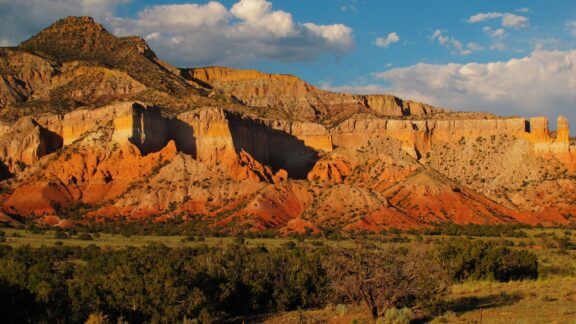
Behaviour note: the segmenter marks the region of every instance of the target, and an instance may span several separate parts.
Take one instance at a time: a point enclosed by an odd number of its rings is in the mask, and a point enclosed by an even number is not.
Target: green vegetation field
[[[32,247],[50,246],[54,246],[56,242],[61,242],[65,246],[76,246],[85,247],[91,245],[95,245],[101,247],[118,248],[131,247],[141,247],[152,244],[162,244],[172,248],[180,247],[217,246],[231,244],[236,240],[232,237],[210,237],[206,238],[202,241],[183,241],[187,236],[134,235],[128,237],[118,234],[114,234],[102,233],[90,240],[83,240],[75,238],[63,239],[55,238],[54,231],[46,231],[35,233],[26,230],[16,229],[5,229],[6,237],[6,244],[16,247],[28,245]],[[290,239],[277,239],[257,238],[247,240],[249,245],[261,245],[269,247],[279,247]]]
[[[389,323],[427,322],[438,323],[576,323],[576,232],[569,229],[522,228],[517,229],[464,227],[418,232],[390,231],[378,234],[359,233],[339,237],[303,236],[265,238],[240,236],[232,237],[204,237],[185,235],[128,235],[89,231],[21,229],[8,228],[0,229],[1,244],[13,250],[0,249],[0,286],[7,289],[2,301],[10,303],[12,297],[24,304],[34,300],[34,310],[47,306],[48,311],[30,319],[45,321],[64,318],[73,323],[85,322],[90,314],[91,323],[115,323],[120,319],[126,322],[171,322],[175,317],[186,323],[224,322],[228,323],[257,322],[280,323]],[[334,292],[347,285],[342,273],[360,271],[348,269],[338,275],[340,263],[354,267],[353,262],[367,262],[367,268],[377,268],[387,262],[410,268],[434,269],[416,259],[414,251],[434,251],[447,243],[449,247],[442,263],[453,278],[440,299],[434,300],[439,295],[431,290],[418,292],[402,297],[390,305],[411,305],[412,310],[398,308],[397,313],[374,311],[361,298],[356,301]],[[150,301],[133,301],[131,289],[139,285]],[[424,281],[431,275],[431,281],[442,280],[433,276],[437,270],[418,270]],[[531,254],[537,263],[537,277],[530,273]],[[498,280],[498,271],[507,271],[508,266],[513,276]],[[495,250],[478,259],[478,247]],[[192,298],[191,306],[182,309],[180,298]],[[67,310],[60,313],[50,307],[60,302]],[[370,270],[364,274],[371,283],[370,275],[379,278],[379,272]],[[180,280],[193,280],[186,289],[179,287]],[[107,288],[109,280],[130,280],[121,284],[117,283]],[[138,312],[136,305],[123,309],[127,301],[141,304]],[[341,286],[333,284],[334,277],[344,281]],[[152,283],[137,282],[140,275],[144,278]],[[176,314],[193,314],[190,320]],[[173,296],[177,304],[171,306],[168,300]],[[27,272],[28,280],[20,275],[21,271]],[[140,267],[148,268],[154,273],[148,273]],[[170,273],[185,276],[172,278]],[[171,282],[168,288],[162,282]],[[271,278],[266,273],[275,273]]]

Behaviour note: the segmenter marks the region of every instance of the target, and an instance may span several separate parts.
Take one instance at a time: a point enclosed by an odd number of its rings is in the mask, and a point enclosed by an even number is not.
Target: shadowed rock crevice
[[[0,161],[0,181],[1,181],[12,178],[14,175],[9,169],[7,165],[2,161]]]
[[[160,110],[156,107],[145,107],[137,103],[133,105],[132,127],[133,131],[132,137],[129,140],[139,148],[143,155],[144,155],[161,150],[168,142],[166,119],[161,116]]]
[[[262,123],[236,115],[228,112],[227,117],[228,118],[234,146],[237,153],[243,150],[250,154],[253,158],[262,164],[270,166],[275,173],[281,169],[287,170],[289,178],[294,179],[306,179],[307,175],[313,167],[319,157],[318,152],[304,143],[304,141],[283,131],[277,130]]]
[[[34,120],[34,124],[38,126],[40,130],[40,137],[46,139],[41,143],[42,147],[39,148],[39,153],[40,157],[51,153],[55,152],[63,147],[63,137],[60,135],[43,127]]]
[[[178,151],[191,156],[192,158],[197,159],[198,154],[197,151],[197,146],[195,134],[194,130],[191,125],[183,121],[176,118],[174,118],[167,121],[167,131],[169,138],[174,140]]]

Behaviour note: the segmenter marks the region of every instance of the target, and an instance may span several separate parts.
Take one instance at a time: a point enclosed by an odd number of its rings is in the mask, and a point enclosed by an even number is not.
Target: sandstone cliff
[[[103,215],[170,215],[176,211],[167,211],[171,203],[187,201],[177,210],[216,216],[228,213],[227,204],[238,205],[236,212],[214,224],[228,228],[229,224],[248,223],[255,230],[283,226],[293,219],[345,228],[349,230],[378,230],[391,227],[411,228],[427,222],[450,221],[461,223],[537,222],[560,223],[567,221],[560,213],[570,207],[572,182],[567,177],[557,199],[544,199],[539,202],[541,212],[562,197],[564,209],[540,218],[520,210],[533,210],[511,193],[498,204],[454,182],[467,180],[434,162],[441,153],[463,154],[465,142],[479,143],[497,138],[519,143],[525,155],[539,157],[533,168],[557,160],[556,168],[567,167],[554,154],[572,154],[573,148],[561,139],[570,137],[563,131],[554,139],[543,127],[528,127],[545,120],[502,119],[477,121],[407,120],[389,120],[373,117],[351,119],[329,130],[318,124],[254,118],[215,108],[199,109],[166,118],[158,108],[139,103],[124,102],[89,110],[79,110],[63,115],[44,115],[23,118],[4,131],[2,138],[2,161],[16,177],[15,190],[2,208],[7,213],[38,214],[60,212],[80,201],[92,204],[114,199],[115,203],[94,213],[94,218]],[[291,179],[307,179],[308,184],[274,186]],[[423,172],[422,162],[438,168],[440,173]],[[243,187],[244,194],[235,197],[242,179],[254,184]],[[491,197],[490,188],[476,185],[476,189]],[[449,209],[442,201],[462,201]],[[187,184],[180,192],[174,189],[180,180]],[[154,196],[141,200],[142,188]],[[324,182],[340,185],[333,188],[322,187]],[[533,177],[541,185],[542,177]],[[473,147],[471,152],[484,153]],[[29,134],[22,139],[16,134]],[[515,175],[508,180],[519,181]]]
[[[375,231],[391,228],[407,229],[443,222],[484,224],[493,223],[564,224],[575,221],[576,209],[576,147],[571,142],[568,121],[560,116],[556,133],[550,132],[547,118],[508,118],[479,113],[456,113],[388,95],[359,96],[325,91],[294,77],[219,67],[179,70],[159,60],[142,39],[136,37],[116,38],[88,17],[73,17],[61,20],[16,48],[0,50],[0,184],[4,192],[0,197],[1,213],[8,219],[49,216],[45,223],[52,226],[74,226],[69,215],[80,210],[85,221],[123,218],[185,221],[224,232],[259,231],[272,228],[284,233],[330,230]]]
[[[410,101],[406,101],[390,95],[383,95],[361,96],[329,92],[318,88],[290,75],[274,75],[251,70],[241,70],[219,67],[208,67],[185,70],[181,71],[183,76],[192,80],[198,80],[210,86],[230,94],[243,103],[249,106],[256,107],[282,109],[289,118],[296,119],[304,119],[310,121],[325,121],[329,122],[361,112],[375,113],[380,116],[424,116],[447,111],[421,103]]]
[[[529,120],[521,118],[475,119],[445,120],[400,120],[380,119],[369,116],[358,116],[346,120],[331,130],[332,141],[335,146],[350,147],[359,147],[365,145],[370,139],[385,137],[393,138],[403,143],[403,148],[413,156],[417,158],[421,158],[428,153],[433,145],[441,143],[454,143],[464,139],[508,136],[525,139],[532,144],[535,152],[544,155],[551,155],[565,160],[567,168],[572,169],[573,165],[570,158],[576,150],[569,142],[569,129],[567,120],[563,117],[558,118],[559,130],[558,135],[555,139],[550,135],[547,118],[543,117],[533,118]]]

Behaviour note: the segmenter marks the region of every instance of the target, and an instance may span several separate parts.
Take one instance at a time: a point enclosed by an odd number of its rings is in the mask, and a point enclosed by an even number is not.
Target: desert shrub
[[[429,251],[413,248],[391,248],[383,249],[363,243],[351,249],[324,246],[308,247],[289,241],[291,248],[266,249],[245,244],[233,244],[216,247],[171,248],[158,244],[138,248],[106,249],[92,245],[85,247],[59,246],[37,248],[0,246],[0,305],[12,305],[0,308],[0,317],[8,322],[34,322],[53,323],[60,322],[83,323],[93,314],[105,315],[110,322],[152,323],[175,323],[187,318],[202,323],[243,316],[324,306],[328,303],[337,304],[364,302],[370,306],[374,316],[385,317],[389,309],[417,308],[422,310],[437,303],[446,291],[448,280],[444,270]],[[344,306],[336,306],[338,312],[343,312]]]
[[[91,235],[87,233],[82,233],[77,236],[77,239],[82,240],[93,240],[93,239],[92,235]]]
[[[335,301],[342,301],[354,303],[364,303],[370,310],[372,315],[375,319],[385,315],[386,310],[393,308],[415,307],[424,308],[434,306],[446,293],[448,285],[448,278],[445,272],[426,250],[418,249],[387,248],[383,249],[375,247],[365,243],[359,243],[354,249],[334,248],[329,250],[324,258],[326,270]]]
[[[57,230],[54,235],[54,238],[57,239],[68,239],[68,234],[67,234],[64,232],[60,230]]]
[[[196,237],[192,235],[190,235],[185,237],[180,241],[185,242],[192,242],[196,241]]]
[[[458,281],[463,281],[468,279],[479,280],[492,280],[506,282],[511,280],[534,279],[538,278],[538,260],[536,255],[528,251],[522,250],[515,250],[492,243],[462,239],[457,239],[444,242],[437,247],[437,255],[443,266],[448,272],[453,280]]]
[[[86,324],[106,324],[110,323],[107,316],[101,313],[93,313],[95,314],[90,314],[88,318],[85,323]]]
[[[442,223],[431,229],[425,229],[422,233],[429,235],[438,235],[461,236],[486,237],[515,237],[524,238],[528,237],[527,233],[522,229],[526,227],[525,225],[490,225],[468,224],[464,225],[449,223]]]
[[[11,322],[85,322],[91,314],[106,315],[110,322],[126,321],[131,323],[152,322],[181,323],[184,317],[195,319],[200,323],[207,323],[223,318],[321,306],[327,301],[326,277],[318,250],[276,250],[271,252],[257,248],[234,245],[216,248],[207,247],[172,249],[160,245],[114,250],[105,250],[93,245],[84,248],[63,246],[50,248],[12,248],[0,245],[0,304],[5,305],[15,305],[7,308],[0,307],[0,317]]]
[[[336,311],[337,315],[341,317],[345,315],[346,315],[347,311],[348,313],[347,305],[343,304],[340,304],[336,305]]]
[[[324,246],[324,242],[319,240],[314,240],[310,242],[311,245],[316,247],[320,247]]]
[[[244,244],[246,241],[246,240],[243,235],[239,235],[234,238],[234,243],[240,245]]]
[[[386,311],[383,317],[378,319],[376,323],[379,324],[410,324],[413,319],[414,319],[415,315],[413,311],[409,308],[405,307],[401,309],[391,308]]]

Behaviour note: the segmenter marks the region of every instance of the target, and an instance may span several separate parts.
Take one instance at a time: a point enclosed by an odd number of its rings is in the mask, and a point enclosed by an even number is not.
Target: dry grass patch
[[[531,281],[521,281],[505,283],[485,282],[469,282],[452,286],[448,304],[449,309],[443,316],[439,316],[432,320],[432,323],[450,323],[454,322],[479,323],[481,319],[483,323],[576,323],[576,278],[572,277],[559,278]]]

